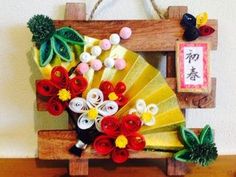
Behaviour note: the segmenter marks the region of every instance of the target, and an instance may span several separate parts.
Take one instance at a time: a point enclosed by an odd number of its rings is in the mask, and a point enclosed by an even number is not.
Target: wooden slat
[[[199,93],[185,93],[177,92],[176,78],[167,78],[166,80],[167,82],[170,86],[176,93],[179,103],[181,109],[192,108],[215,108],[216,102],[215,97],[216,99],[216,78],[212,78],[212,89],[210,93],[209,94]]]
[[[166,63],[166,77],[176,77],[176,73],[175,56],[175,52],[167,52]],[[188,9],[187,6],[170,6],[168,9],[168,18],[170,19],[174,19],[181,20],[182,16],[183,16],[183,14],[187,13]]]
[[[176,80],[175,78],[167,78],[166,80],[170,87],[175,91],[177,95],[177,96],[180,106],[181,109],[190,108],[213,108],[215,107],[215,103],[216,85],[216,78],[212,78],[212,89],[211,93],[207,94],[197,93],[184,93],[176,92],[177,91]],[[46,109],[46,103],[40,95],[36,94],[37,110],[40,111],[45,111]]]
[[[178,161],[176,161],[176,160],[172,158],[168,158],[167,160],[167,164],[166,169],[168,177],[169,176],[181,176],[186,175],[189,171],[189,169],[186,163]]]
[[[88,177],[120,177],[118,176],[127,177],[146,177],[144,176],[153,177],[168,177],[165,173],[166,163],[162,160],[157,160],[135,160],[129,161],[123,165],[117,165],[108,161],[100,160],[92,161],[90,164],[89,173]],[[24,158],[22,159],[0,159],[0,176],[3,177],[71,177],[68,173],[67,166],[67,161],[51,161],[35,159],[33,158],[29,159]],[[200,167],[197,165],[187,164],[190,170],[188,174],[184,177],[236,177],[236,155],[226,155],[222,156],[219,156],[216,161],[208,167]]]
[[[39,157],[40,159],[49,160],[63,160],[67,159],[72,160],[78,159],[78,157],[72,154],[68,153],[69,148],[73,146],[76,142],[77,136],[75,131],[67,130],[57,130],[59,131],[53,130],[43,130],[38,132],[38,149]],[[142,151],[134,153],[130,152],[130,158],[140,159],[145,158],[162,158],[171,157],[173,153],[165,152],[140,152]],[[88,147],[83,153],[80,159],[106,159],[111,158],[108,156],[103,156],[96,154],[96,152],[90,147]]]
[[[73,146],[76,142],[77,138],[76,132],[71,130],[43,130],[38,132],[38,154],[40,159],[49,160],[65,160],[67,159],[71,160],[75,160],[79,158],[69,153],[68,152],[69,148]],[[172,157],[172,153],[166,152],[162,152],[141,151],[137,152],[130,152],[130,158],[133,159],[156,159],[163,158]],[[89,146],[82,154],[81,158],[79,159],[106,159],[111,158],[108,156],[103,156],[96,154],[96,152]],[[195,133],[199,134],[200,130],[201,129],[194,129]]]
[[[175,52],[167,52],[166,61],[166,77],[176,77],[176,65],[175,56]]]
[[[87,176],[89,171],[89,164],[88,159],[71,159],[73,160],[69,160],[69,174],[72,176]]]
[[[182,17],[186,12],[187,14],[188,8],[187,6],[169,6],[168,9],[168,19],[182,19]]]
[[[65,15],[64,19],[67,20],[86,20],[86,4],[84,3],[66,3]]]
[[[100,39],[108,38],[113,33],[118,33],[121,28],[125,26],[130,26],[133,32],[132,37],[128,40],[123,40],[121,43],[123,46],[131,50],[136,51],[175,51],[175,44],[176,40],[181,40],[184,31],[180,24],[180,20],[169,19],[167,20],[130,20],[108,21],[74,21],[56,20],[55,24],[57,28],[65,26],[69,26],[79,31],[81,34]],[[207,24],[216,29],[215,33],[208,37],[199,37],[200,40],[208,41],[212,44],[212,49],[217,49],[217,20],[209,20]]]
[[[65,16],[65,20],[86,20],[86,4],[84,3],[66,3]],[[89,166],[88,161],[87,159],[73,159],[69,161],[69,173],[71,176],[88,175]],[[73,122],[72,124],[71,119],[69,119],[69,129],[73,129],[72,128]],[[70,114],[69,116],[71,116]]]

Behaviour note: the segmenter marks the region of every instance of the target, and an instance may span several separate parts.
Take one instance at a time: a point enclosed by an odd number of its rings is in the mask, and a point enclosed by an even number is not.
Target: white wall
[[[63,19],[65,4],[68,0],[4,0],[0,0],[0,62],[0,94],[0,157],[33,157],[37,155],[37,130],[44,129],[66,128],[67,122],[66,114],[60,118],[51,118],[47,113],[37,112],[35,109],[35,95],[34,80],[40,77],[30,57],[31,39],[31,35],[26,26],[28,19],[35,14],[45,14],[55,19]],[[196,14],[204,11],[208,11],[210,18],[214,18],[219,20],[219,43],[217,51],[212,52],[213,76],[217,77],[217,105],[215,109],[199,110],[191,110],[187,112],[187,125],[190,127],[201,127],[208,123],[215,129],[216,141],[218,148],[220,154],[236,154],[236,131],[235,127],[236,123],[236,78],[236,68],[235,70],[236,60],[235,56],[236,48],[235,42],[236,36],[235,27],[236,11],[236,0],[230,0],[225,1],[221,0],[156,0],[162,8],[166,8],[170,5],[185,5],[189,6],[189,12]],[[95,15],[95,19],[142,19],[153,18],[153,13],[150,9],[150,4],[149,0],[105,0]],[[94,0],[87,0],[87,12],[90,12],[95,2]],[[79,2],[74,0],[69,0],[72,2]]]

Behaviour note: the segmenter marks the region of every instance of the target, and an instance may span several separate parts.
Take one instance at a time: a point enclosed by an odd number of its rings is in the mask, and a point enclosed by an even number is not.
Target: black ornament
[[[183,16],[180,24],[185,28],[189,28],[196,27],[196,18],[192,15],[187,13],[186,12]]]
[[[187,28],[184,33],[183,36],[183,38],[187,41],[192,41],[196,39],[200,36],[199,30],[195,27],[191,27],[193,28]]]

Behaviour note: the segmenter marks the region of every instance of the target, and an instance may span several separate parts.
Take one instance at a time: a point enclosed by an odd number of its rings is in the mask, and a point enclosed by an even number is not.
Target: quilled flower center
[[[142,119],[144,123],[147,123],[151,121],[152,119],[152,114],[149,112],[144,112],[142,115]]]
[[[108,96],[109,100],[114,101],[118,99],[118,97],[115,92],[111,92]]]
[[[116,147],[121,148],[125,148],[126,147],[128,143],[128,139],[123,135],[119,135],[116,139],[115,142]]]
[[[98,114],[98,110],[95,108],[91,108],[88,112],[88,118],[91,120],[95,120],[97,118]]]
[[[59,99],[62,101],[67,101],[71,99],[71,95],[70,91],[69,91],[65,89],[60,89],[62,90],[59,90],[58,94],[57,94]]]

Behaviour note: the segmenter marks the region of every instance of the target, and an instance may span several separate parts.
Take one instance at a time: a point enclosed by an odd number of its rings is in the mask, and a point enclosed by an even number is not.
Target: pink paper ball
[[[77,73],[81,74],[85,74],[89,69],[89,67],[87,63],[81,63],[77,66],[76,71]]]
[[[100,70],[102,67],[102,62],[100,61],[101,60],[95,59],[90,62],[91,68],[95,70],[96,71]]]
[[[123,70],[126,66],[126,61],[124,59],[120,58],[119,58],[115,60],[115,68],[118,70]]]
[[[111,48],[111,44],[109,40],[107,39],[103,39],[100,43],[100,45],[101,49],[107,51],[105,50],[109,50]]]
[[[132,33],[132,32],[131,28],[127,27],[123,27],[120,31],[120,33],[119,34],[122,39],[127,39],[131,37]]]

